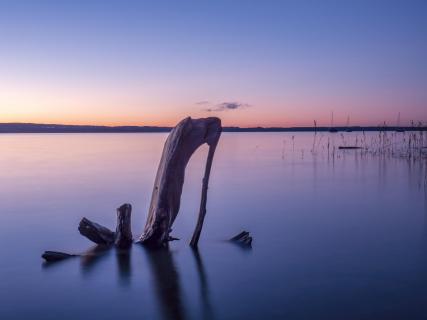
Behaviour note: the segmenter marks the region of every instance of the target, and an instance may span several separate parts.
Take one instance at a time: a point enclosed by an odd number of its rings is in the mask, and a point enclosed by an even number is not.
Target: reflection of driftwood
[[[212,118],[196,119],[186,118],[179,123],[170,133],[165,144],[155,180],[148,216],[144,231],[139,240],[140,243],[156,246],[162,246],[171,240],[170,234],[172,225],[179,211],[182,189],[184,181],[185,169],[190,158],[200,145],[206,143],[209,145],[209,149],[202,189],[202,197],[200,207],[198,222],[191,241],[191,246],[196,246],[201,232],[204,217],[206,213],[206,204],[209,175],[212,163],[213,155],[221,133],[222,128],[220,119],[216,118]]]
[[[126,286],[130,284],[131,276],[131,251],[129,250],[122,250],[118,249],[116,253],[116,257],[118,269],[118,273],[120,278],[120,284],[122,285],[126,285]]]
[[[198,273],[200,282],[201,295],[202,301],[203,319],[209,320],[214,318],[213,313],[212,307],[209,298],[209,292],[207,276],[204,266],[202,258],[199,252],[197,247],[192,249],[195,259]]]
[[[252,238],[247,231],[243,231],[238,234],[230,239],[230,241],[232,241],[250,247],[252,243]]]
[[[149,264],[151,267],[155,287],[158,298],[161,305],[161,310],[164,319],[187,319],[182,300],[182,294],[180,280],[178,272],[174,262],[172,254],[167,245],[161,248],[147,248],[146,251]]]
[[[89,274],[91,270],[93,270],[98,263],[107,257],[110,252],[110,250],[111,246],[100,245],[96,245],[85,251],[81,256],[81,264],[82,270],[85,274]]]

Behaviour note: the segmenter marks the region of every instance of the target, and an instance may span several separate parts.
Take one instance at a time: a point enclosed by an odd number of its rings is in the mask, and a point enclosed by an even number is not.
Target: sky
[[[312,126],[315,119],[319,125],[330,125],[331,112],[334,111],[334,125],[345,125],[349,116],[351,125],[376,125],[385,122],[395,126],[400,111],[402,126],[412,121],[427,121],[427,1],[401,0],[271,1],[267,0],[157,1],[33,0],[0,0],[0,122],[23,122],[116,125],[173,125],[186,116],[198,117],[219,116],[227,126]]]

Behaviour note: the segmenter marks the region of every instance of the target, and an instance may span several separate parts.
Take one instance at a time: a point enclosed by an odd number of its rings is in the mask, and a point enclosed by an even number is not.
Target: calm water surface
[[[135,244],[128,256],[112,250],[90,258],[77,258],[45,266],[40,256],[45,249],[79,253],[90,249],[93,245],[77,232],[78,221],[84,216],[111,228],[115,227],[115,208],[127,201],[133,205],[133,233],[136,238],[143,229],[154,179],[166,134],[0,134],[0,319],[329,319],[427,319],[427,217],[424,163],[383,157],[361,156],[359,151],[338,152],[332,160],[325,151],[326,134],[313,155],[310,151],[313,144],[313,133],[223,134],[215,157],[208,200],[208,211],[198,252],[192,251],[188,245],[197,217],[206,148],[199,150],[191,160],[187,172],[181,209],[172,234],[182,240],[171,243],[170,250],[151,252]],[[252,250],[246,250],[225,240],[244,229],[251,232],[254,238]],[[357,133],[346,133],[349,140],[356,139]],[[330,136],[331,143],[339,144],[338,138]]]

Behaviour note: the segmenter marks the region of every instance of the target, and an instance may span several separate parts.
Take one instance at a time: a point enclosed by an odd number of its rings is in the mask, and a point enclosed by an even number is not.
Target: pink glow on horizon
[[[70,88],[62,84],[53,84],[49,82],[38,82],[34,80],[29,82],[15,81],[4,81],[0,98],[0,122],[23,122],[64,124],[123,125],[172,126],[185,117],[190,116],[194,118],[216,116],[221,118],[224,126],[257,127],[277,127],[312,126],[315,119],[318,126],[330,126],[331,111],[334,111],[334,126],[344,126],[347,122],[347,117],[350,117],[350,125],[379,125],[385,122],[389,125],[397,125],[397,113],[401,113],[401,125],[410,125],[410,120],[427,122],[425,97],[404,91],[382,92],[357,96],[347,95],[328,96],[315,91],[304,92],[300,90],[290,93],[271,96],[249,92],[245,95],[241,88],[237,98],[229,99],[227,94],[217,95],[216,99],[211,99],[212,112],[205,111],[209,107],[195,103],[207,95],[211,96],[215,93],[195,94],[189,89],[184,93],[173,87],[162,90],[158,87],[143,91],[136,86],[127,88],[116,88],[111,84],[104,88],[99,83],[98,86]],[[224,101],[241,101],[251,106],[240,109],[219,111],[214,107]]]

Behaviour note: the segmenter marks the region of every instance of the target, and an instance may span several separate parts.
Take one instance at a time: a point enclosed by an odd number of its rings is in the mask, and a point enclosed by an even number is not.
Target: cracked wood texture
[[[181,197],[185,173],[185,169],[191,156],[199,147],[205,143],[209,144],[209,149],[208,158],[206,164],[205,175],[203,179],[202,194],[198,222],[192,238],[191,245],[196,247],[200,235],[206,210],[207,193],[209,177],[214,152],[220,137],[222,129],[220,119],[214,117],[198,119],[192,119],[189,117],[181,121],[170,133],[165,143],[161,159],[156,176],[148,215],[144,231],[138,242],[148,245],[155,246],[161,246],[167,243],[171,239],[170,234],[172,225],[179,211]]]
[[[80,222],[78,229],[81,234],[86,237],[90,240],[97,244],[102,245],[109,246],[113,244],[120,248],[128,248],[132,244],[131,221],[131,214],[132,206],[129,204],[124,204],[117,209],[117,220],[116,231],[114,232],[107,228],[84,217]]]
[[[84,217],[80,222],[78,228],[80,234],[97,244],[109,246],[114,242],[115,236],[114,232],[107,228]]]
[[[115,243],[116,247],[124,249],[129,248],[132,244],[131,220],[131,214],[132,206],[129,204],[124,204],[117,209],[117,222],[115,236]]]

